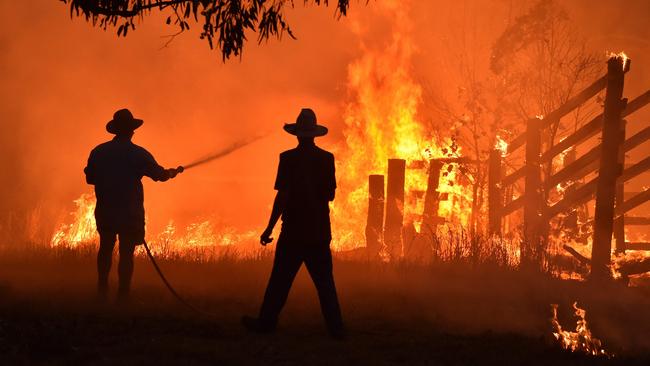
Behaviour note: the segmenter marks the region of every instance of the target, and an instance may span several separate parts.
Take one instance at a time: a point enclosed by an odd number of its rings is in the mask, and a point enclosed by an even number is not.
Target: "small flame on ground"
[[[94,194],[88,193],[83,193],[78,199],[74,200],[77,209],[71,213],[73,220],[71,224],[62,224],[54,234],[51,240],[51,246],[54,247],[65,245],[70,246],[76,246],[82,243],[90,242],[96,239],[97,233],[94,214],[95,206],[95,198]]]
[[[551,322],[553,327],[553,335],[563,348],[575,352],[581,352],[595,356],[606,356],[611,357],[602,346],[602,342],[597,338],[593,337],[585,318],[586,314],[585,310],[578,307],[577,302],[573,302],[573,307],[578,318],[575,331],[571,331],[563,330],[558,320],[557,315],[558,304],[551,304],[553,315]]]
[[[174,222],[170,221],[161,233],[152,237],[148,242],[155,253],[170,255],[182,255],[192,253],[197,260],[203,255],[197,251],[208,251],[215,248],[236,247],[242,256],[254,253],[243,253],[250,251],[250,248],[244,248],[243,244],[255,243],[257,233],[253,231],[240,231],[230,227],[221,227],[217,230],[209,219],[187,225],[183,234],[179,234]],[[53,235],[50,243],[51,247],[61,247],[76,248],[86,244],[97,243],[99,240],[94,215],[96,200],[93,193],[85,193],[74,201],[76,208],[71,214],[72,218],[72,224],[62,224]]]

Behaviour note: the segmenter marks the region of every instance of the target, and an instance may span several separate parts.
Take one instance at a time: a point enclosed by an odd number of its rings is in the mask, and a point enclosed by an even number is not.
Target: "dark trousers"
[[[125,296],[129,293],[132,275],[134,266],[133,261],[134,252],[136,245],[136,240],[133,235],[119,233],[119,262],[118,266],[119,288],[118,293]],[[100,244],[97,259],[98,283],[98,288],[100,292],[105,292],[108,288],[108,278],[112,263],[112,256],[118,233],[109,231],[100,231]]]
[[[342,330],[343,324],[333,276],[331,252],[329,246],[329,242],[319,245],[312,245],[315,243],[300,243],[287,241],[280,236],[277,244],[272,272],[266,290],[259,317],[260,321],[272,327],[276,326],[279,313],[285,304],[294,279],[303,262],[304,262],[317,290],[322,312],[330,332],[336,332]]]

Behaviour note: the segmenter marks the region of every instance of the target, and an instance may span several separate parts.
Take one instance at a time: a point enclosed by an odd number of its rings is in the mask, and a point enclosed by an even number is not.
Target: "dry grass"
[[[138,257],[134,282],[134,305],[128,309],[98,306],[94,301],[94,247],[79,250],[49,249],[35,247],[0,252],[0,351],[11,364],[77,364],[276,364],[281,365],[330,364],[540,364],[612,363],[631,364],[649,360],[650,335],[650,290],[642,288],[590,288],[584,283],[558,280],[546,275],[520,273],[495,261],[473,261],[464,256],[425,264],[402,262],[388,265],[359,260],[335,260],[335,274],[345,318],[350,330],[350,339],[343,343],[332,342],[325,336],[315,292],[303,268],[299,274],[282,317],[280,332],[274,337],[247,335],[238,324],[241,314],[256,314],[271,267],[270,252],[248,260],[226,254],[201,263],[181,258],[165,258],[160,264],[178,290],[197,306],[215,314],[215,318],[206,318],[188,311],[176,303],[165,290],[147,260]],[[569,309],[574,300],[587,309],[587,317],[596,336],[602,339],[606,348],[618,355],[613,360],[595,359],[561,351],[551,340],[550,303],[559,303],[561,324],[570,328],[575,321]]]

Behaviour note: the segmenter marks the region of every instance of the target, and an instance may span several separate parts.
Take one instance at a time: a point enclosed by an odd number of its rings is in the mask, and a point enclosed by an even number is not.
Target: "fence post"
[[[384,200],[385,196],[384,189],[384,175],[369,175],[368,202],[368,208],[367,223],[365,231],[366,237],[366,249],[370,257],[377,257],[381,248],[383,240],[382,241],[384,221]]]
[[[501,184],[502,175],[501,156],[501,150],[497,149],[493,149],[490,153],[489,157],[488,176],[488,231],[490,235],[501,235],[501,210],[503,206],[503,196]]]
[[[521,245],[521,264],[522,268],[528,267],[533,268],[537,261],[541,259],[541,229],[540,220],[542,207],[544,196],[542,191],[540,158],[541,152],[541,130],[542,120],[539,118],[529,119],[526,129],[525,176],[524,211],[524,238]]]
[[[614,221],[613,232],[616,245],[615,253],[624,253],[626,249],[625,234],[625,214],[621,214],[619,218]],[[620,126],[618,162],[621,170],[623,170],[625,165],[625,154],[620,147],[625,142],[626,130],[626,120],[621,120]],[[616,184],[615,201],[616,206],[622,205],[625,199],[624,196],[624,182],[620,179],[618,179]]]
[[[387,179],[386,200],[386,214],[384,230],[384,239],[391,260],[396,260],[402,255],[402,234],[404,209],[405,187],[405,172],[406,162],[402,159],[388,159]]]
[[[569,233],[571,238],[575,238],[578,233],[578,215],[579,206],[568,213],[564,218],[562,227]],[[577,153],[574,146],[567,151],[563,158],[563,165],[565,168],[569,166],[576,161],[576,157]],[[564,190],[563,198],[576,191],[577,184],[573,182]]]
[[[625,108],[627,100],[622,98],[624,83],[624,68],[629,62],[620,57],[613,57],[608,60],[607,86],[603,116],[604,121],[603,126],[601,148],[602,149],[596,195],[592,257],[591,280],[600,281],[611,278],[610,266],[611,262],[612,237],[616,190],[616,182],[622,171],[622,167],[619,162],[621,151],[620,147],[621,119],[622,112]]]
[[[436,228],[439,223],[438,211],[440,199],[440,194],[437,190],[438,188],[441,171],[443,164],[440,160],[430,160],[428,175],[428,179],[423,211],[423,223],[421,231],[425,230],[432,235],[436,233]]]

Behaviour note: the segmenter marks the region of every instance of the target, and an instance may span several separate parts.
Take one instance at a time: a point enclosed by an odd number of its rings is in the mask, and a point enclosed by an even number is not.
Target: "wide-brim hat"
[[[118,134],[127,132],[131,132],[138,128],[143,124],[143,120],[134,118],[131,112],[127,109],[120,109],[114,113],[113,119],[106,124],[106,129],[109,133],[114,134]]]
[[[297,118],[295,123],[286,123],[283,128],[286,132],[299,137],[314,137],[323,136],[328,133],[327,127],[318,124],[315,113],[310,108],[303,108]]]

